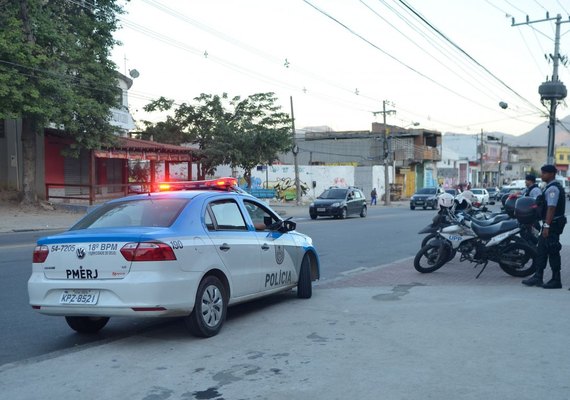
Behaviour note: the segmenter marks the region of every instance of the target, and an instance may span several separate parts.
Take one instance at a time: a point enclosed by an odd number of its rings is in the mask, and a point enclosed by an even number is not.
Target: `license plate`
[[[317,208],[317,211],[320,212],[325,212],[326,210],[326,208]]]
[[[424,201],[416,201],[416,204],[424,204]]]
[[[71,304],[92,305],[97,304],[98,299],[100,291],[98,290],[88,290],[64,290],[60,298],[60,304]]]

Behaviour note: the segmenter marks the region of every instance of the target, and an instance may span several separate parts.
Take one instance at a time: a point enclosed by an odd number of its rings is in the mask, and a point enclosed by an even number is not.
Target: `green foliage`
[[[80,148],[97,148],[103,143],[109,143],[113,137],[113,129],[109,122],[111,108],[119,105],[121,92],[117,85],[116,67],[110,59],[110,51],[116,43],[112,33],[118,28],[117,15],[123,11],[116,0],[99,0],[95,2],[21,0],[17,1],[4,1],[0,3],[0,99],[0,118],[19,118],[33,120],[31,125],[37,134],[50,123],[65,127],[65,134],[74,137],[77,143],[72,150],[78,152]]]
[[[172,116],[167,116],[165,120],[157,123],[145,122],[146,127],[142,137],[153,137],[156,141],[173,144],[192,143],[198,145],[200,150],[201,162],[206,172],[212,173],[218,165],[227,164],[245,169],[248,182],[253,168],[259,164],[270,164],[276,160],[279,153],[291,149],[292,141],[290,130],[290,117],[285,113],[281,112],[273,93],[260,93],[251,95],[244,99],[237,97],[229,98],[225,92],[222,96],[203,94],[195,98],[195,104],[182,103],[175,108]],[[144,111],[153,112],[158,111],[163,112],[172,110],[175,106],[173,101],[161,97],[146,106]]]

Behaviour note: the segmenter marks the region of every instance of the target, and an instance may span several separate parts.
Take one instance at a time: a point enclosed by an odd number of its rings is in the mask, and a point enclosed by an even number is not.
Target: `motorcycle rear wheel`
[[[499,261],[499,265],[502,270],[508,274],[515,277],[526,277],[532,275],[536,270],[536,265],[535,261],[537,254],[536,249],[526,243],[516,242],[508,245],[501,253],[501,257]]]
[[[443,247],[439,244],[428,243],[428,244],[421,248],[414,258],[414,267],[418,272],[425,273],[430,273],[436,271],[449,261],[449,251],[447,247]]]

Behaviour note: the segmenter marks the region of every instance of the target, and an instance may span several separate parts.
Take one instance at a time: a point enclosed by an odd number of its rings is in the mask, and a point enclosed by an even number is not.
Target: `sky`
[[[544,56],[554,52],[555,20],[513,27],[511,17],[517,22],[539,20],[561,14],[564,20],[569,21],[570,2],[565,0],[221,0],[133,0],[125,4],[126,15],[121,16],[122,28],[114,35],[122,43],[113,50],[113,60],[123,74],[135,69],[140,73],[129,92],[130,110],[136,120],[158,121],[165,115],[144,113],[143,106],[160,95],[187,104],[202,93],[247,97],[253,93],[274,92],[283,111],[290,114],[292,97],[296,128],[327,126],[334,130],[370,130],[372,122],[382,122],[383,105],[386,101],[387,123],[404,127],[418,126],[443,132],[477,133],[498,131],[515,135],[524,134],[547,119],[547,108],[541,105],[538,86],[552,75],[552,64]],[[562,23],[561,27],[560,55],[570,55],[570,23]],[[570,61],[567,66],[559,65],[559,79],[570,86]],[[568,107],[560,104],[556,116],[562,118],[570,114]],[[509,104],[507,109],[499,107],[500,101]]]

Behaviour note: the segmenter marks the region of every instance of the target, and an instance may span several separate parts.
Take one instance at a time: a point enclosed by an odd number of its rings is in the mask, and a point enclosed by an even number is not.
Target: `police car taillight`
[[[120,251],[124,258],[128,261],[134,262],[135,261],[165,261],[176,260],[176,257],[171,247],[165,243],[159,242],[142,242],[138,243],[128,243],[123,246]]]
[[[36,246],[33,253],[33,263],[44,263],[47,258],[49,254],[49,250],[48,246],[42,245],[38,246]]]

